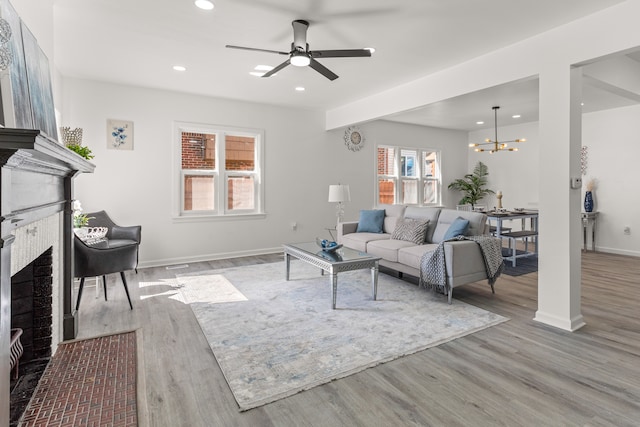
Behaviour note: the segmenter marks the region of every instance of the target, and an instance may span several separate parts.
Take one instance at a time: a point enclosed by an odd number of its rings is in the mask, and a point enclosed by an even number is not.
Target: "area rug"
[[[505,268],[503,274],[511,276],[518,276],[531,273],[538,271],[538,256],[528,256],[530,257],[517,258],[515,268],[509,260],[505,260]],[[510,256],[511,252],[503,248],[503,256]],[[517,249],[516,254],[521,254],[525,252],[518,250]]]
[[[59,344],[55,354],[50,361],[19,424],[21,426],[76,426],[80,425],[137,426],[139,421],[137,413],[137,338],[136,331]]]
[[[260,406],[382,363],[435,346],[508,320],[504,317],[455,300],[449,306],[446,297],[385,274],[379,274],[378,301],[372,301],[371,274],[369,270],[340,273],[338,277],[337,309],[331,310],[331,291],[329,275],[320,276],[320,270],[297,260],[291,260],[291,281],[285,281],[284,262],[202,272],[192,275],[178,275],[177,279],[184,302],[190,305],[218,362],[241,411]]]

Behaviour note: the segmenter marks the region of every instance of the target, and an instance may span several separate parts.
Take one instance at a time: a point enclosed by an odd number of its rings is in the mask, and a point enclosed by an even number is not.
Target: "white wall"
[[[488,188],[496,192],[501,190],[503,194],[502,203],[504,208],[538,208],[539,196],[539,176],[541,172],[538,151],[538,122],[507,126],[498,128],[498,140],[505,141],[526,137],[526,142],[509,144],[518,148],[517,152],[501,152],[490,154],[486,152],[476,152],[469,148],[469,162],[468,167],[471,172],[479,160],[488,166]],[[495,133],[493,129],[469,132],[468,143],[481,143],[487,138],[495,139]],[[490,209],[497,205],[497,201],[494,195],[490,195],[479,203],[486,204]]]
[[[283,242],[308,238],[321,232],[321,226],[331,224],[331,205],[311,203],[324,198],[336,164],[325,144],[321,112],[285,109],[148,89],[71,79],[64,79],[63,125],[84,128],[84,144],[90,147],[95,156],[96,170],[94,174],[80,176],[76,181],[76,197],[81,200],[86,211],[105,209],[122,225],[142,224],[143,228],[143,242],[141,246],[142,265],[230,256],[278,247]],[[266,218],[177,223],[172,220],[173,186],[177,176],[173,176],[172,140],[174,121],[193,122],[265,129],[265,179],[267,183],[265,199]],[[106,122],[108,118],[134,121],[134,151],[107,150]],[[289,230],[290,221],[298,221],[298,231]]]
[[[393,145],[406,147],[431,148],[441,151],[442,167],[443,196],[442,205],[455,208],[458,198],[458,193],[447,189],[448,184],[457,178],[467,173],[467,132],[396,123],[387,121],[377,121],[371,124],[374,130],[372,141],[380,145]],[[371,180],[375,179],[375,164],[373,162]],[[377,161],[374,156],[373,161]]]
[[[335,225],[335,205],[327,202],[328,186],[338,182],[350,185],[352,200],[345,206],[345,218],[356,219],[360,209],[373,207],[375,200],[375,145],[381,143],[443,149],[444,169],[448,178],[464,173],[467,163],[465,146],[467,133],[385,122],[374,122],[361,127],[366,138],[365,147],[359,152],[350,152],[343,143],[343,129],[325,132],[322,112],[270,106],[68,78],[63,81],[63,125],[84,128],[84,142],[95,154],[96,173],[77,177],[75,193],[87,212],[104,209],[111,214],[116,222],[123,225],[142,224],[143,240],[141,247],[141,266],[157,265],[261,253],[278,250],[284,242],[311,240],[318,236],[329,237],[326,228]],[[172,175],[173,121],[181,121],[263,129],[265,133],[265,192],[266,217],[257,219],[221,219],[197,222],[175,222],[172,217],[174,199],[171,190],[179,178]],[[134,151],[107,150],[106,122],[110,118],[134,121]],[[299,225],[295,232],[289,228],[293,220]]]
[[[583,179],[583,186],[591,178],[597,179],[597,187],[595,191],[595,209],[599,212],[596,246],[598,250],[629,255],[640,256],[640,197],[638,197],[638,180],[635,175],[640,157],[640,106],[633,106],[586,114],[583,117],[583,146],[588,146],[588,159],[587,172]],[[623,230],[626,225],[631,228],[631,235],[624,235]]]
[[[591,177],[597,179],[597,188],[594,193],[596,204],[594,210],[599,211],[596,239],[596,250],[627,255],[640,256],[640,198],[634,196],[637,191],[636,180],[632,178],[632,173],[637,167],[637,161],[640,157],[640,123],[637,119],[640,115],[640,105],[584,114],[583,117],[582,145],[588,147],[588,162],[587,173],[583,178],[583,188],[581,200],[584,200],[584,186]],[[503,191],[503,207],[508,208],[537,208],[539,197],[539,174],[545,172],[545,165],[540,164],[538,151],[539,147],[538,122],[497,128],[500,141],[524,137],[528,140],[518,145],[519,152],[477,153],[470,149],[468,170],[472,171],[479,160],[489,167],[488,189]],[[494,138],[493,130],[469,132],[468,143],[482,141],[486,138]],[[497,203],[494,195],[481,202],[493,208]],[[625,226],[631,227],[631,235],[624,235],[623,230]],[[513,226],[519,228],[514,221]]]

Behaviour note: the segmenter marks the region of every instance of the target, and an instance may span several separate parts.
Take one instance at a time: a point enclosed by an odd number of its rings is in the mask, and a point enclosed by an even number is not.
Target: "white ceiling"
[[[621,2],[617,0],[398,0],[392,2],[379,0],[214,0],[214,11],[204,11],[195,7],[192,0],[54,0],[54,64],[63,75],[68,76],[269,104],[326,110],[371,95],[486,53]],[[523,114],[522,121],[537,120],[537,80],[517,82],[434,104],[390,119],[441,127],[472,130],[477,120],[484,120],[491,128],[493,121],[492,105],[500,105],[499,121],[516,113]],[[371,58],[332,58],[319,61],[341,77],[332,82],[311,69],[289,66],[270,79],[248,75],[256,65],[276,66],[287,58],[280,55],[224,48],[229,44],[288,52],[293,36],[291,21],[303,18],[310,22],[307,41],[311,50],[342,49],[373,47],[377,50]],[[617,85],[604,78],[600,69],[592,96],[617,106],[622,101],[633,102],[633,90],[616,91]],[[180,73],[171,69],[176,64],[184,65],[188,71]],[[629,64],[638,64],[637,56],[624,56]],[[306,87],[304,92],[294,91],[296,86]]]

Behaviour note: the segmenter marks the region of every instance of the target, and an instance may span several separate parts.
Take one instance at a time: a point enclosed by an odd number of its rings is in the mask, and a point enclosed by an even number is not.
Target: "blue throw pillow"
[[[385,214],[385,210],[361,210],[358,224],[356,232],[361,232],[382,233]]]
[[[469,224],[469,220],[463,219],[461,216],[455,219],[446,232],[442,240],[447,240],[452,239],[457,236],[465,234]]]

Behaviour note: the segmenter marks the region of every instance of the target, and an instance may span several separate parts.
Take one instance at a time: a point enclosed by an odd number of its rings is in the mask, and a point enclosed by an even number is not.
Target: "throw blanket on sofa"
[[[420,285],[448,294],[446,279],[446,269],[444,245],[445,241],[439,243],[438,248],[424,254],[421,260],[420,277]],[[484,260],[488,283],[492,286],[504,269],[504,264],[502,255],[501,240],[488,236],[458,236],[447,241],[460,240],[471,240],[476,242],[480,247]]]

